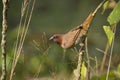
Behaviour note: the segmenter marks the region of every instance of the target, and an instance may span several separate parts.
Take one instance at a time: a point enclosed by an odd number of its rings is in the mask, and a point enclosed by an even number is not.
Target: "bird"
[[[63,48],[65,49],[70,48],[75,45],[81,43],[79,42],[83,42],[82,41],[83,36],[86,36],[89,28],[90,23],[92,22],[93,18],[98,10],[103,4],[105,0],[101,2],[94,11],[90,13],[83,23],[72,29],[66,33],[64,34],[55,34],[50,37],[49,40],[51,40],[55,42]]]
[[[68,33],[62,34],[54,34],[51,38],[50,36],[49,40],[53,40],[55,42],[63,48],[66,49],[71,47],[79,43],[82,39],[81,38],[86,35],[86,34],[88,30],[87,31],[89,23],[89,21],[90,23],[93,17],[92,14],[90,14],[83,24],[79,25],[76,27],[67,32]]]
[[[58,44],[63,48],[66,49],[66,48],[70,48],[72,45],[73,47],[73,45],[75,42],[80,32],[80,29],[79,28],[75,30],[71,30],[65,34],[55,34],[48,40],[52,40]]]

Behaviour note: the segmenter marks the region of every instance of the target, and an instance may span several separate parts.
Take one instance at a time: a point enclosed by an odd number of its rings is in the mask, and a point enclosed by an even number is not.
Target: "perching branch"
[[[78,62],[77,69],[76,80],[80,80],[81,78],[81,72],[83,59],[84,52],[82,51],[79,52]]]
[[[1,80],[6,80],[6,39],[7,25],[7,18],[8,4],[8,0],[2,0],[3,4],[3,15],[2,28],[2,38],[1,43],[2,57],[2,71]]]
[[[96,13],[97,13],[98,10],[102,7],[103,4],[106,1],[104,0],[97,7],[94,11],[90,13],[84,22],[82,23],[82,27],[83,29],[81,30],[80,35],[82,35],[83,34],[83,36],[81,37],[82,39],[81,43],[83,44],[79,50],[79,56],[78,56],[77,74],[76,74],[76,80],[80,80],[81,79],[81,68],[82,68],[82,61],[83,61],[83,56],[85,51],[85,40],[87,36],[87,33],[89,28],[89,26],[91,23]],[[88,78],[89,79],[89,77]],[[87,47],[87,46],[86,46]],[[89,62],[88,63],[89,63]],[[88,64],[89,65],[89,64]]]
[[[88,77],[87,75],[87,80],[90,80],[90,61],[88,51],[88,46],[87,42],[87,38],[86,36],[85,43],[85,51],[87,58],[87,73]]]

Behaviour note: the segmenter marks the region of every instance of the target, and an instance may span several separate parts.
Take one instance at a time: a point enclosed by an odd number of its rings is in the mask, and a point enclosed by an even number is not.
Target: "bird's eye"
[[[55,35],[54,38],[58,38],[59,37]]]

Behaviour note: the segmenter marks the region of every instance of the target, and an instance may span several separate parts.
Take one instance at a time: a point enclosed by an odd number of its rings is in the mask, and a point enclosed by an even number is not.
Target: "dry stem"
[[[1,80],[6,80],[6,38],[7,26],[8,28],[7,23],[7,16],[8,6],[8,2],[10,1],[6,0],[2,0],[3,4],[3,15],[2,28],[2,38],[1,43],[2,57],[2,71]]]
[[[19,30],[18,30],[17,42],[16,41],[15,52],[14,52],[14,59],[13,58],[12,69],[11,69],[10,80],[12,80],[14,74],[14,70],[15,70],[16,64],[17,64],[20,54],[22,50],[22,47],[23,47],[24,42],[28,30],[28,27],[29,27],[30,21],[31,20],[32,14],[33,13],[34,5],[35,5],[35,0],[33,1],[33,4],[32,4],[32,9],[31,8],[30,14],[28,19],[28,21],[26,19],[28,15],[28,8],[29,8],[30,5],[30,2],[32,0],[28,1],[28,0],[24,0],[24,4],[22,5],[22,10],[21,10],[21,21],[20,21]],[[25,15],[25,10],[26,10],[26,8],[27,8],[27,13],[26,13],[25,22],[24,22],[24,26],[22,30],[22,33],[21,36],[20,36],[21,24],[22,24],[23,16]],[[20,37],[20,41],[19,41],[19,37]],[[29,7],[28,4],[29,4]],[[27,3],[27,2],[29,2]],[[28,7],[28,8],[27,7]]]
[[[76,80],[80,80],[81,76],[81,70],[82,66],[83,54],[84,54],[83,51],[80,51],[79,53],[78,62],[77,69]]]

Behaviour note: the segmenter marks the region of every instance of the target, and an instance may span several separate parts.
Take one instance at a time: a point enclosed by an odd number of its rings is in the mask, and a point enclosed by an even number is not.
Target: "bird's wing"
[[[64,48],[68,48],[72,46],[72,44],[73,46],[80,33],[80,30],[78,28],[77,30],[71,31],[70,31],[63,36],[62,45]]]
[[[83,25],[81,25],[83,24],[79,25],[76,27],[70,30],[70,31],[74,31],[79,29],[83,29]]]

